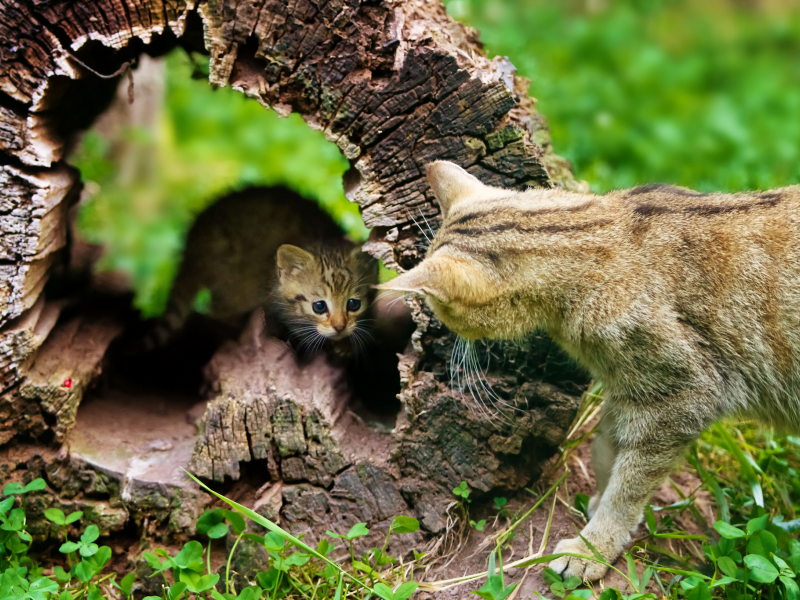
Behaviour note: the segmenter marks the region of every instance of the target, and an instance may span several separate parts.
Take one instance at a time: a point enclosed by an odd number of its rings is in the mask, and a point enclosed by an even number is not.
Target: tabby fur
[[[374,293],[371,287],[377,280],[377,262],[361,251],[359,246],[347,240],[338,225],[317,204],[284,187],[254,187],[230,194],[218,200],[198,216],[189,232],[180,269],[173,283],[165,312],[142,343],[147,350],[164,344],[183,326],[195,307],[195,300],[201,290],[208,290],[210,301],[207,312],[209,317],[240,329],[254,309],[263,308],[269,334],[281,334],[284,329],[298,338],[299,345],[319,347],[330,341],[337,343],[337,351],[349,353],[349,346],[341,342],[358,331],[358,325],[369,309]],[[315,314],[310,306],[321,299],[330,309],[323,314]],[[350,298],[358,298],[360,305],[358,311],[347,311],[346,304]]]
[[[598,195],[573,193],[559,189],[516,191],[488,187],[453,163],[435,162],[428,167],[428,179],[444,218],[421,264],[380,287],[423,295],[430,308],[449,329],[466,339],[516,339],[541,328],[604,385],[605,405],[593,453],[598,488],[590,506],[591,519],[581,533],[610,563],[620,554],[640,520],[645,504],[687,447],[708,425],[725,416],[743,415],[786,430],[800,431],[800,188],[790,187],[765,192],[704,194],[674,186],[650,185]],[[550,564],[563,575],[595,580],[607,573],[603,564],[565,555]],[[554,551],[592,555],[580,537],[561,541]]]

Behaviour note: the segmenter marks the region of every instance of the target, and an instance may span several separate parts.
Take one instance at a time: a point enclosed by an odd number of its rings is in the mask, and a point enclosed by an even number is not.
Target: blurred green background
[[[489,55],[508,55],[520,74],[533,80],[529,91],[550,123],[555,151],[572,161],[576,178],[587,180],[596,193],[653,181],[674,183],[703,191],[733,191],[795,184],[800,178],[800,6],[785,0],[447,0],[450,15],[479,29]],[[167,57],[164,102],[155,128],[127,130],[125,140],[148,159],[136,177],[126,176],[112,155],[110,142],[97,132],[88,133],[73,159],[93,193],[80,210],[79,229],[87,239],[107,246],[99,268],[126,272],[136,293],[135,304],[148,317],[162,311],[186,232],[194,216],[223,192],[251,184],[284,183],[321,202],[357,240],[367,235],[354,206],[343,197],[341,177],[348,163],[321,134],[310,130],[296,114],[285,120],[231,89],[212,90],[204,80],[192,79],[193,63],[180,51]]]
[[[731,191],[774,187],[798,182],[800,170],[800,2],[784,0],[448,0],[449,14],[479,29],[489,55],[508,55],[520,74],[532,80],[530,92],[550,124],[555,151],[572,161],[576,177],[586,180],[597,193],[647,182],[673,183],[705,191]]]
[[[79,210],[77,229],[88,241],[104,245],[106,250],[96,268],[126,274],[135,293],[134,304],[146,318],[163,312],[172,280],[178,267],[185,237],[195,216],[224,193],[251,185],[285,184],[307,197],[317,199],[355,240],[365,240],[368,234],[356,206],[345,199],[341,179],[349,164],[335,145],[326,141],[322,133],[310,129],[296,113],[282,120],[275,112],[229,88],[213,89],[204,78],[192,78],[196,67],[184,51],[178,49],[167,56],[163,68],[163,104],[155,109],[150,126],[113,123],[109,133],[100,125],[86,134],[70,161],[79,168],[91,195]],[[139,84],[135,86],[141,103],[155,102]],[[207,73],[207,58],[196,56],[200,69]],[[127,81],[122,81],[122,97],[127,98]]]

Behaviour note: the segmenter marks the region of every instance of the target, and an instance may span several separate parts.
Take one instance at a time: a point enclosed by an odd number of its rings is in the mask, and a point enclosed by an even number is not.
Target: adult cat
[[[421,264],[379,288],[422,294],[433,312],[446,326],[463,338],[516,339],[541,328],[604,384],[606,402],[593,453],[598,488],[590,506],[592,517],[581,533],[610,563],[621,553],[653,490],[662,482],[688,444],[716,419],[739,412],[795,431],[800,428],[800,190],[793,188],[738,194],[701,194],[680,187],[651,185],[595,196],[556,189],[521,192],[488,187],[453,163],[435,162],[428,167],[428,179],[444,219]],[[602,564],[581,558],[561,557],[550,564],[557,572],[590,580],[601,578],[607,570]],[[560,541],[555,550],[592,556],[584,541],[579,538]]]

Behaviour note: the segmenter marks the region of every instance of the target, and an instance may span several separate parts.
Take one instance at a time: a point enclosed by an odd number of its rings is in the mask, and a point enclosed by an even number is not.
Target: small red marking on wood
[[[63,386],[67,388],[71,388],[72,386],[72,379],[70,378],[64,379]]]

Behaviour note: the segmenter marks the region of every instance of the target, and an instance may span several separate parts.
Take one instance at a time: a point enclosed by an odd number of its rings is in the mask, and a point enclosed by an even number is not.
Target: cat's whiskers
[[[498,418],[506,424],[512,424],[511,419],[500,406],[518,410],[510,404],[498,397],[489,384],[484,371],[479,363],[475,343],[462,337],[457,337],[451,354],[450,369],[450,387],[453,388],[454,378],[463,400],[465,399],[464,388],[466,386],[474,402],[474,406],[486,420],[492,422]]]
[[[461,351],[461,345],[465,340],[457,335],[451,354],[451,358],[449,367],[450,375],[450,387],[453,388],[453,382],[457,375],[460,362],[459,355]]]
[[[377,342],[378,340],[377,336],[371,331],[368,326],[362,325],[359,323],[353,331],[352,335],[358,334],[364,341]]]
[[[352,285],[353,288],[357,287],[362,284],[365,280],[374,278],[374,275],[371,273],[363,273]]]
[[[430,236],[429,240],[435,238],[435,233],[431,226],[429,222],[422,211],[421,207],[418,209],[426,225],[427,225]]]
[[[464,384],[461,379],[463,373],[465,382],[468,390],[474,401],[474,406],[485,420],[491,421],[491,416],[482,402],[476,397],[469,379],[466,364],[469,341],[458,336],[451,355],[451,389],[452,387],[452,378],[455,374],[456,381],[464,403],[470,406],[465,400],[464,395]]]
[[[396,296],[386,305],[385,309],[389,309],[395,305],[398,301],[404,300],[413,294],[407,293],[400,293],[398,296],[396,291],[388,291],[380,294],[377,298],[381,298],[385,296]]]
[[[430,245],[432,241],[431,238],[429,238],[427,234],[409,211],[408,216],[418,228],[420,232],[423,236],[429,245]]]
[[[298,350],[302,350],[305,347],[311,349],[315,346],[317,342],[322,336],[311,334],[309,334],[299,342],[298,346]]]
[[[298,350],[302,350],[304,347],[313,348],[321,338],[322,340],[326,339],[319,332],[316,326],[304,322],[304,325],[295,328],[290,331],[290,336],[298,339]]]
[[[319,334],[312,342],[309,348],[309,353],[316,355],[323,347],[327,339],[324,335]]]
[[[483,400],[480,393],[480,389],[474,384],[473,378],[475,375],[472,368],[472,363],[471,359],[474,343],[464,339],[464,349],[462,363],[464,371],[464,377],[471,395],[477,406],[479,406],[483,415],[492,423],[493,416],[489,406]]]
[[[476,346],[473,342],[471,345],[471,350],[469,358],[473,375],[478,382],[485,393],[489,402],[503,421],[508,424],[512,423],[511,417],[504,412],[503,408],[498,408],[498,405],[509,409],[513,412],[520,410],[511,404],[502,399],[495,393],[487,379],[486,373],[479,363],[477,353]]]
[[[290,337],[297,337],[304,334],[319,334],[318,330],[317,330],[316,326],[310,325],[303,325],[305,326],[295,328],[290,331]]]
[[[356,356],[363,354],[365,354],[366,348],[366,341],[362,338],[363,330],[360,331],[357,327],[351,334],[351,338],[355,345],[357,351]]]

